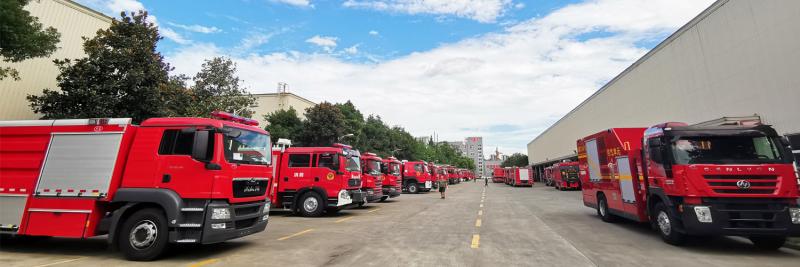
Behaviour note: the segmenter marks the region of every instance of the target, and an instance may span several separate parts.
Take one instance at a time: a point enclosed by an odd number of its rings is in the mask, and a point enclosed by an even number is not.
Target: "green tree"
[[[340,103],[334,104],[340,111],[344,117],[345,123],[344,134],[354,134],[354,136],[349,138],[348,141],[353,144],[358,144],[361,136],[361,131],[365,123],[363,114],[354,106],[352,102],[348,100],[348,101],[342,104]]]
[[[344,117],[340,110],[332,104],[328,102],[323,102],[306,109],[305,115],[306,119],[303,123],[303,127],[297,143],[304,146],[329,146],[336,142],[339,137],[345,134],[344,132],[345,122]]]
[[[148,118],[180,113],[181,109],[168,106],[184,105],[185,97],[177,87],[182,86],[180,79],[170,79],[167,74],[171,67],[163,61],[163,56],[156,51],[156,44],[161,38],[155,25],[147,21],[147,12],[140,12],[129,15],[123,12],[120,20],[114,20],[109,28],[98,30],[97,35],[91,39],[84,38],[84,50],[88,57],[75,60],[64,59],[54,61],[61,72],[56,80],[60,90],[45,89],[41,96],[29,95],[28,99],[33,110],[48,119],[86,117],[131,117],[136,123]],[[169,92],[161,91],[167,87]]]
[[[275,142],[280,138],[284,138],[299,142],[299,137],[302,130],[303,124],[302,120],[298,116],[297,111],[291,107],[287,110],[279,110],[264,116],[264,119],[268,121],[268,125],[264,128],[270,133],[273,144]]]
[[[250,117],[255,112],[248,108],[255,104],[255,98],[250,94],[240,85],[241,81],[236,74],[236,65],[231,59],[223,57],[216,57],[204,62],[201,69],[193,78],[194,84],[191,88],[191,92],[193,99],[187,115],[195,117],[208,117],[214,111],[224,111],[234,113],[240,116]]]
[[[44,28],[37,18],[22,8],[29,3],[29,0],[4,0],[0,2],[0,57],[5,62],[19,62],[30,58],[45,57],[51,55],[57,48],[60,36],[56,29],[52,27]],[[10,67],[0,67],[0,81],[9,76],[16,81],[20,79],[18,71]]]
[[[514,153],[501,163],[501,167],[524,167],[528,165],[528,156],[520,153]]]

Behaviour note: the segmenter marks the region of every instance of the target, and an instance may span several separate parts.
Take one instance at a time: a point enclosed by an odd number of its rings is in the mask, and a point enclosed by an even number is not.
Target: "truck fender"
[[[129,203],[115,210],[112,215],[108,220],[107,229],[108,238],[107,239],[108,244],[112,245],[115,244],[115,239],[117,232],[116,232],[120,221],[130,208],[138,204],[136,203]],[[116,249],[116,246],[112,246],[113,249]]]
[[[295,200],[293,201],[291,209],[294,210],[297,206],[300,200],[300,197],[307,192],[312,191],[313,191],[319,194],[322,198],[323,204],[322,202],[322,207],[327,207],[328,195],[326,191],[323,188],[314,186],[315,187],[308,187],[298,190],[295,196]]]
[[[183,200],[177,193],[169,189],[149,188],[124,188],[117,191],[111,203],[128,203],[132,204],[141,203],[152,203],[161,207],[166,216],[169,227],[176,227],[181,220],[180,210],[183,205]]]
[[[685,233],[683,225],[680,219],[681,218],[680,214],[675,214],[677,209],[675,206],[676,203],[672,201],[672,198],[668,197],[664,192],[662,188],[650,187],[649,189],[650,193],[647,200],[647,214],[651,219],[650,221],[653,225],[652,215],[653,217],[652,211],[657,201],[662,202],[667,207],[669,212],[673,213],[672,216],[677,219],[676,224],[676,229],[678,232]]]

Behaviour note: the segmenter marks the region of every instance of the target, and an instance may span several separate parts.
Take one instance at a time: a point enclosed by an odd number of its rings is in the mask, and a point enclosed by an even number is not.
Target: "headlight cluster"
[[[794,224],[800,224],[800,208],[791,208],[789,209],[791,221]]]
[[[343,190],[341,192],[340,190],[339,197],[341,199],[349,199],[350,197],[350,196],[347,191]]]
[[[704,223],[712,223],[712,217],[709,206],[695,206],[694,209],[697,218],[699,222]]]
[[[211,219],[216,220],[226,220],[231,218],[231,214],[229,209],[227,208],[213,208],[212,210],[212,214]]]

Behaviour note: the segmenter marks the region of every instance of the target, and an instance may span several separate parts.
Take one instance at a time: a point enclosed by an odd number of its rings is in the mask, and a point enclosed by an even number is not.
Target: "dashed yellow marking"
[[[481,227],[482,222],[480,218],[479,218],[476,220],[475,227]]]
[[[189,265],[191,267],[199,267],[210,264],[218,262],[220,260],[217,258],[214,258],[205,260]]]
[[[478,215],[478,216],[482,216],[483,214],[483,210],[479,210]]]
[[[480,207],[483,208],[485,206],[482,204],[480,204]]]
[[[288,236],[282,237],[276,240],[281,241],[298,236],[313,231],[313,229],[308,229]]]
[[[88,257],[77,257],[79,258],[75,258],[61,261],[45,264],[34,266],[37,267],[42,267],[51,266],[59,264],[67,263],[76,261],[81,260],[86,258]]]
[[[474,234],[472,238],[471,244],[471,248],[475,249],[479,248],[480,242],[480,238],[479,234]]]
[[[348,217],[343,218],[335,221],[335,223],[340,223],[351,219],[355,217],[352,216],[348,216]]]
[[[377,211],[383,209],[381,208],[376,208],[378,209],[374,209],[367,212],[368,213],[376,212]]]

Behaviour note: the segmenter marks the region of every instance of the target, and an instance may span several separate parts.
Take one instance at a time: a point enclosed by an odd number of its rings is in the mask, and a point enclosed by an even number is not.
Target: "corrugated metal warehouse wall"
[[[647,127],[664,121],[700,122],[727,116],[744,116],[759,114],[765,123],[773,125],[782,134],[800,132],[800,41],[800,1],[789,0],[756,1],[734,0],[720,0],[679,30],[528,144],[529,164],[535,164],[574,154],[577,138],[612,127]]]

